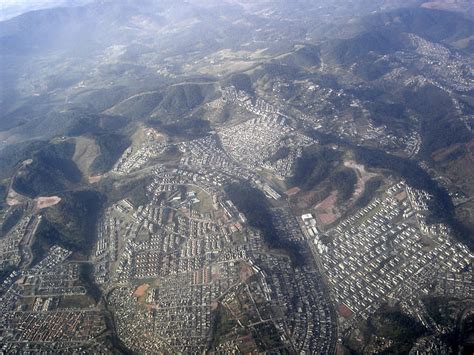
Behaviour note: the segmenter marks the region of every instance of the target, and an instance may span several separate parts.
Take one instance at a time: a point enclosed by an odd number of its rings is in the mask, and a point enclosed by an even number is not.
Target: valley
[[[0,350],[6,353],[290,353],[348,354],[385,353],[467,353],[472,347],[472,313],[474,308],[473,131],[474,93],[472,5],[464,1],[266,1],[225,0],[153,1],[105,0],[28,12],[0,22],[0,193]]]

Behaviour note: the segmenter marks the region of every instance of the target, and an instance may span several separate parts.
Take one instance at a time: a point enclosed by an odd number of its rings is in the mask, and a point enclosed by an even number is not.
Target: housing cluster
[[[58,246],[52,246],[48,251],[45,257],[34,266],[20,271],[14,271],[5,281],[9,284],[4,283],[0,300],[0,351],[5,353],[56,352],[71,354],[84,350],[101,353],[110,350],[103,337],[107,329],[103,312],[93,306],[89,307],[79,308],[79,297],[85,297],[86,289],[79,281],[79,265],[66,260],[72,255],[71,251]]]
[[[240,351],[255,350],[262,338],[270,349],[286,348],[292,351],[327,352],[334,347],[336,334],[334,318],[328,295],[313,263],[297,268],[292,267],[287,255],[271,255],[259,232],[249,226],[247,217],[224,192],[224,186],[245,177],[275,201],[281,199],[281,195],[265,181],[246,167],[241,167],[220,148],[213,137],[179,144],[183,155],[177,167],[171,168],[158,164],[154,169],[143,200],[138,203],[129,199],[121,200],[107,208],[101,220],[94,258],[96,280],[107,295],[107,302],[115,316],[118,335],[127,347],[138,352],[203,352],[216,340],[213,322],[229,322],[229,332],[219,338],[215,348],[224,351]],[[279,234],[299,244],[297,248],[309,250],[307,242],[295,217],[283,209],[272,210],[272,217]]]
[[[260,99],[253,104],[251,98],[241,91],[237,91],[232,86],[223,90],[224,99],[230,102],[236,103],[259,117],[220,130],[218,134],[223,147],[230,156],[250,169],[266,169],[273,172],[278,178],[283,179],[292,175],[296,161],[301,155],[304,147],[314,144],[314,140],[296,131],[291,125],[288,118],[273,106]]]
[[[462,298],[472,296],[473,287],[472,272],[472,261],[474,256],[466,246],[453,240],[449,228],[442,224],[430,225],[426,224],[426,212],[432,197],[427,193],[407,186],[403,181],[390,188],[384,196],[378,198],[352,216],[342,221],[334,228],[324,233],[319,233],[317,228],[312,230],[316,233],[312,239],[315,246],[316,256],[328,279],[332,296],[340,314],[344,318],[343,327],[348,328],[377,311],[381,305],[391,300],[403,301],[410,305],[410,300],[417,300],[434,292],[442,296],[456,295]],[[425,309],[417,307],[412,310],[416,317],[427,322],[428,316]]]

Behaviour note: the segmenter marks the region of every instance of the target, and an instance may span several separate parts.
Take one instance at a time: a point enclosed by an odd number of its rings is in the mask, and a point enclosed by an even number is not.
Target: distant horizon
[[[0,0],[0,17],[16,16],[0,24],[0,354],[44,353],[123,354],[283,353],[292,354],[474,354],[474,71],[474,0]]]
[[[52,8],[60,6],[75,6],[87,3],[93,0],[2,0],[0,4],[0,21],[5,21],[31,11],[41,10],[46,9]]]

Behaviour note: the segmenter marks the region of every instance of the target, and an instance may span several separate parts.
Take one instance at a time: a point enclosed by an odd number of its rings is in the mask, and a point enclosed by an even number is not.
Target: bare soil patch
[[[24,196],[17,193],[14,189],[10,187],[9,191],[7,195],[6,202],[8,206],[13,206],[18,205],[24,202],[24,201],[28,199]]]
[[[350,202],[351,203],[355,202],[364,192],[367,181],[378,175],[376,174],[367,172],[364,165],[358,164],[354,160],[349,160],[344,162],[344,166],[354,170],[358,178],[355,188],[355,190]]]
[[[401,192],[394,197],[399,201],[402,201],[406,199],[407,197],[407,193],[404,191]]]
[[[302,190],[298,187],[294,187],[290,189],[285,192],[287,196],[292,196],[297,194]]]
[[[333,191],[328,197],[314,207],[316,218],[319,224],[325,226],[330,224],[337,220],[340,216],[336,209],[337,195],[337,191]]]
[[[150,286],[149,284],[143,284],[139,286],[138,286],[134,293],[134,296],[138,298],[139,298],[143,297],[146,293]]]
[[[38,209],[42,209],[56,205],[61,201],[61,198],[57,196],[52,196],[48,197],[38,197],[36,200],[36,208]]]
[[[240,272],[240,277],[241,281],[245,282],[247,280],[253,275],[253,271],[251,267],[247,264],[243,263]]]
[[[338,305],[337,308],[338,313],[343,317],[347,319],[352,317],[354,313],[344,304],[343,305],[342,303]]]
[[[99,176],[90,176],[88,179],[89,183],[92,184],[100,182],[100,181],[102,177],[103,176],[97,175]]]

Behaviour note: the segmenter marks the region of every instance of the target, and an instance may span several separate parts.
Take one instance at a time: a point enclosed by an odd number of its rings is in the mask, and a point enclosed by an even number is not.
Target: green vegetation
[[[102,131],[101,122],[101,116],[77,109],[64,111],[51,111],[43,115],[32,117],[28,122],[14,130],[15,133],[33,137],[40,137],[46,139],[50,139],[59,136],[77,136],[90,133],[96,133]]]
[[[113,87],[111,88],[104,88],[96,89],[80,93],[70,98],[74,103],[78,105],[87,107],[87,109],[98,113],[103,111],[113,106],[122,100],[125,100],[130,94],[130,89],[126,87]]]
[[[455,320],[449,316],[455,314],[456,305],[453,303],[453,299],[446,297],[426,297],[422,300],[429,314],[437,324],[444,326],[452,326]]]
[[[257,325],[253,327],[252,332],[253,337],[256,341],[258,348],[262,351],[267,351],[270,349],[283,349],[284,345],[282,341],[279,333],[273,322],[269,322],[263,323]]]
[[[462,354],[464,355],[473,354],[474,352],[474,315],[467,316],[463,323],[463,329],[461,335],[461,339],[463,347],[462,350]]]
[[[241,90],[246,92],[251,95],[254,95],[255,93],[253,88],[251,79],[249,75],[243,73],[239,73],[231,76],[230,81],[229,79],[229,84],[234,86],[237,90]]]
[[[136,95],[123,101],[112,108],[111,111],[115,114],[126,117],[134,119],[139,119],[144,118],[151,114],[159,104],[163,98],[162,94],[158,92],[150,92]]]
[[[417,338],[425,334],[425,328],[417,320],[410,316],[403,313],[399,307],[390,307],[385,305],[369,318],[367,325],[368,327],[368,331],[371,335],[375,335],[387,338],[394,341],[394,345],[390,348],[388,353],[408,353],[412,347]]]
[[[94,191],[83,190],[79,191],[69,192],[61,196],[62,200],[59,204],[46,209],[43,213],[44,218],[38,229],[37,237],[40,241],[53,244],[58,244],[75,251],[88,255],[92,248],[95,239],[97,222],[101,212],[104,201],[104,197],[100,194]]]
[[[33,154],[31,163],[26,165],[21,168],[15,177],[13,183],[13,188],[18,192],[33,198],[38,196],[51,194],[61,192],[79,183],[82,178],[82,174],[72,159],[74,152],[74,144],[67,142],[49,144],[45,147]]]
[[[312,191],[312,199],[307,203],[312,204],[321,201],[330,195],[332,191],[337,191],[337,197],[339,204],[347,201],[354,193],[358,178],[354,170],[344,167],[342,163],[342,152],[323,146],[315,146],[304,149],[302,157],[298,159],[294,176],[289,179],[289,184],[293,186],[298,186],[304,191]]]
[[[407,115],[405,106],[399,103],[385,102],[379,99],[372,103],[370,109],[372,114],[371,116],[375,124],[380,126],[385,125],[393,129],[405,129],[410,124],[408,115]]]
[[[133,204],[137,206],[146,204],[148,201],[146,188],[150,183],[153,177],[147,176],[129,180],[115,180],[111,178],[106,178],[100,182],[98,190],[105,196],[107,196],[107,205],[123,199],[128,198]]]
[[[20,220],[23,216],[24,212],[24,207],[22,206],[18,206],[16,207],[12,207],[11,211],[9,211],[9,212],[2,224],[0,230],[0,237],[6,235]]]
[[[269,160],[272,164],[273,163],[279,160],[285,159],[290,153],[290,149],[286,146],[281,146],[272,157],[269,158]]]
[[[458,143],[466,142],[473,138],[472,133],[468,131],[465,126],[454,113],[456,110],[449,94],[433,85],[426,85],[415,90],[409,89],[405,90],[403,99],[406,103],[407,107],[412,109],[419,113],[421,120],[421,129],[422,145],[420,155],[429,159],[434,151]]]
[[[254,71],[251,75],[251,79],[254,83],[258,80],[260,85],[265,83],[276,78],[280,78],[285,79],[289,81],[297,79],[301,74],[299,68],[287,65],[283,65],[278,61],[272,61],[274,62],[264,64],[257,70]]]
[[[87,290],[87,295],[91,297],[97,304],[102,296],[102,293],[99,287],[95,282],[94,275],[94,268],[93,264],[85,263],[80,265],[80,277],[81,283]]]
[[[46,256],[50,248],[55,244],[58,237],[59,232],[54,228],[48,220],[43,219],[39,225],[37,229],[33,243],[31,248],[33,255],[31,265],[35,265]]]
[[[303,190],[309,191],[324,180],[329,176],[334,165],[337,165],[341,158],[341,153],[326,147],[313,146],[303,151],[302,157],[298,160],[294,176],[290,180],[291,185],[299,186]]]
[[[392,11],[380,13],[366,18],[365,24],[367,30],[374,30],[378,28],[385,28],[389,31],[415,33],[431,41],[438,42],[448,42],[468,37],[472,34],[472,20],[462,15],[455,12],[443,11],[420,8],[403,8]]]
[[[286,56],[280,59],[279,58],[279,62],[290,66],[307,68],[310,69],[319,67],[321,63],[320,52],[320,48],[316,46],[308,45],[303,46],[305,47],[300,48]]]
[[[310,137],[317,140],[319,144],[323,146],[331,144],[341,144],[343,143],[340,138],[332,134],[323,133],[323,132],[313,129],[305,129],[304,133]]]
[[[2,282],[16,269],[12,266],[8,266],[0,270],[0,283],[4,283]]]
[[[183,116],[190,113],[193,110],[208,100],[215,98],[217,94],[216,95],[214,84],[205,83],[203,84],[182,84],[170,86],[164,94],[163,98],[152,115],[161,121],[167,122]]]
[[[356,209],[357,208],[363,208],[369,204],[375,196],[377,191],[383,184],[383,179],[378,177],[374,178],[373,178],[366,182],[365,187],[363,194],[359,197],[355,204]]]
[[[473,348],[474,342],[474,318],[472,315],[467,317],[461,322],[460,317],[465,306],[460,300],[452,298],[439,296],[440,297],[432,297],[428,296],[422,299],[422,300],[429,314],[436,323],[451,330],[440,337],[444,342],[450,345],[454,353],[470,354],[473,352],[465,352]]]
[[[10,177],[18,166],[18,164],[28,159],[37,151],[45,147],[49,142],[38,140],[34,140],[32,141],[27,141],[15,144],[9,145],[4,148],[0,151],[0,178],[4,179]]]
[[[384,74],[389,68],[377,64],[374,68],[372,65],[378,57],[374,53],[382,55],[388,54],[403,48],[397,35],[388,31],[378,28],[377,30],[360,34],[353,38],[333,41],[322,46],[322,52],[326,60],[346,66],[351,66],[354,62],[359,64],[356,69],[357,73],[369,80],[374,80]]]
[[[101,174],[110,170],[116,162],[126,149],[130,146],[131,142],[129,138],[123,135],[114,133],[104,133],[102,134],[94,135],[93,137],[98,145],[100,149],[100,154],[93,162],[90,167],[91,171],[95,174]]]
[[[407,180],[408,183],[413,187],[427,191],[431,193],[437,193],[442,194],[441,188],[433,181],[427,172],[426,172],[414,161],[389,154],[379,150],[361,147],[354,148],[357,161],[371,168],[387,169],[394,172],[401,177]]]
[[[211,129],[210,122],[206,120],[200,119],[185,119],[173,123],[163,124],[159,121],[155,122],[149,122],[151,126],[156,126],[159,130],[171,136],[189,139],[195,139],[204,136],[209,133]]]
[[[230,333],[233,329],[237,327],[237,322],[233,319],[231,317],[229,313],[225,308],[225,307],[219,304],[218,308],[213,312],[212,316],[213,320],[212,339],[209,345],[209,349],[213,349],[217,346],[222,342],[226,335]]]
[[[1,184],[0,182],[0,210],[2,210],[3,209],[5,204],[5,200],[7,196],[8,190],[8,186],[5,184]]]
[[[353,169],[346,168],[337,172],[331,177],[330,182],[331,180],[332,189],[338,191],[338,200],[343,201],[348,200],[353,194],[355,190],[355,186],[358,179],[356,174]]]
[[[294,266],[302,265],[306,263],[305,257],[296,243],[286,239],[284,236],[278,234],[272,221],[270,206],[268,201],[263,192],[258,189],[254,188],[247,182],[229,184],[225,188],[225,192],[237,207],[241,211],[244,213],[248,221],[249,225],[261,231],[265,241],[270,248],[279,249],[283,249],[289,256]]]

